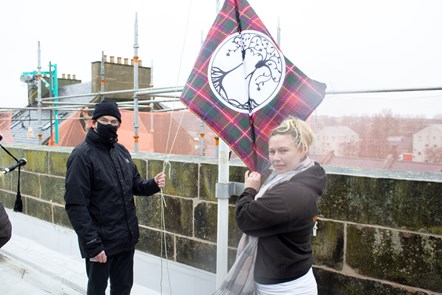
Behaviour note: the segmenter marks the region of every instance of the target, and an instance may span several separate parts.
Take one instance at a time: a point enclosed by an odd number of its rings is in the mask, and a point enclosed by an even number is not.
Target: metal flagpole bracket
[[[229,199],[231,196],[236,195],[240,195],[244,189],[244,183],[234,182],[231,182],[227,183],[216,183],[216,187],[215,194],[217,199]]]

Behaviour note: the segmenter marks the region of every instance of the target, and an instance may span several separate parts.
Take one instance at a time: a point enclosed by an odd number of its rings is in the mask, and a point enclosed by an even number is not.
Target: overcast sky
[[[135,12],[138,13],[139,35],[139,56],[145,66],[150,66],[153,61],[155,87],[182,86],[186,81],[200,48],[201,40],[206,35],[216,16],[216,0],[165,0],[89,1],[81,0],[70,2],[56,0],[44,1],[9,1],[0,12],[1,54],[3,67],[0,73],[1,106],[21,107],[27,104],[26,85],[19,80],[22,72],[37,70],[37,45],[40,40],[42,71],[48,71],[49,62],[57,65],[59,74],[75,74],[81,81],[91,81],[91,62],[100,60],[102,51],[109,56],[133,58]],[[442,87],[442,0],[372,0],[368,1],[340,0],[311,0],[307,1],[289,0],[248,0],[251,5],[276,40],[278,19],[281,29],[281,48],[285,56],[309,76],[328,85],[327,91],[365,90]],[[350,113],[361,113],[368,110],[365,104],[381,108],[393,108],[393,113],[428,115],[442,113],[442,99],[441,93],[411,93],[411,97],[401,101],[398,95],[390,95],[388,100],[378,100],[379,95],[335,96],[328,96],[320,108],[332,112],[350,108]]]

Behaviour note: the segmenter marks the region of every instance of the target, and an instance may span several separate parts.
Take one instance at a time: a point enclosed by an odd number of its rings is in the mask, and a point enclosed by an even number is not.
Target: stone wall
[[[411,180],[335,174],[326,169],[328,173],[327,191],[320,201],[320,215],[317,236],[313,238],[315,260],[314,270],[319,288],[319,294],[431,294],[442,293],[442,182],[435,181]],[[142,176],[151,177],[163,169],[165,158],[170,162],[170,176],[163,192],[166,208],[162,208],[161,195],[157,194],[150,198],[136,197],[141,236],[137,249],[154,255],[166,257],[170,260],[215,273],[216,269],[217,203],[215,192],[218,170],[216,159],[201,163],[200,158],[139,153],[134,159]],[[28,162],[21,172],[21,190],[24,206],[23,213],[63,226],[71,227],[64,208],[64,187],[65,163],[72,149],[42,146],[6,145],[7,149],[17,158],[26,158]],[[16,196],[18,175],[17,170],[0,178],[0,200],[6,207],[13,208]],[[241,234],[234,221],[234,204],[237,197],[231,196],[229,216],[229,264],[233,263],[236,252],[236,246]],[[240,164],[230,166],[230,181],[242,182],[246,168]],[[8,166],[14,161],[3,151],[0,155],[0,167]]]

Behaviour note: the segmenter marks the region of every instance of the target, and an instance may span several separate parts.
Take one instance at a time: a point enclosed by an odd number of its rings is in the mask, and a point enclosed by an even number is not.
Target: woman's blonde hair
[[[313,142],[314,138],[314,134],[312,130],[305,121],[298,118],[292,117],[294,116],[290,116],[283,120],[279,126],[274,129],[270,135],[270,137],[277,135],[290,135],[293,140],[299,151],[304,151],[308,152],[310,147]]]

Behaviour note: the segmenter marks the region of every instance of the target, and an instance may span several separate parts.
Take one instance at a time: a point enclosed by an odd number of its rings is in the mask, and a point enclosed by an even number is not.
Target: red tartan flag
[[[288,116],[292,115],[304,120],[311,114],[324,98],[326,85],[309,78],[295,66],[284,56],[266,28],[247,1],[243,0],[226,0],[206,38],[180,98],[183,103],[200,118],[221,138],[227,143],[251,171],[264,172],[270,165],[267,155],[267,144],[270,132]]]

